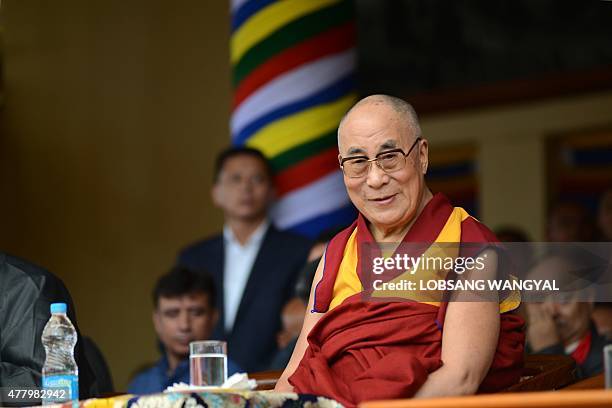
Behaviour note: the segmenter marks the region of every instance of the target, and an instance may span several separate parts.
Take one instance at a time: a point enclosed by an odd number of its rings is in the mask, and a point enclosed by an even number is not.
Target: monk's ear
[[[421,171],[424,176],[427,172],[428,168],[428,140],[423,138],[420,142],[419,155],[419,163],[421,170]]]

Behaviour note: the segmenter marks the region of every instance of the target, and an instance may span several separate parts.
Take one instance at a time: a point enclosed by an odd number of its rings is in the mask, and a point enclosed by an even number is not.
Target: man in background
[[[529,343],[534,354],[564,354],[572,357],[576,362],[578,369],[577,378],[586,378],[601,373],[603,369],[603,347],[611,342],[596,331],[591,318],[593,304],[586,302],[571,301],[563,302],[546,303],[542,305],[529,305],[529,322],[527,336]]]
[[[153,292],[154,311],[152,316],[154,327],[163,350],[163,354],[159,361],[151,368],[137,375],[128,387],[128,392],[136,394],[144,394],[161,392],[169,386],[181,382],[189,384],[190,380],[189,363],[189,342],[209,339],[213,328],[218,318],[218,313],[215,307],[215,290],[213,282],[210,276],[204,273],[196,273],[184,268],[175,268],[158,280]],[[235,363],[228,359],[228,376],[239,370]]]
[[[266,369],[269,361],[277,350],[276,335],[281,327],[280,317],[282,307],[292,294],[296,278],[306,259],[310,245],[306,239],[276,229],[268,217],[268,210],[274,196],[272,168],[260,151],[244,147],[231,147],[221,153],[216,162],[212,195],[214,204],[223,211],[224,223],[223,233],[193,244],[181,252],[178,259],[178,264],[197,270],[207,270],[212,274],[218,294],[217,305],[220,312],[220,319],[213,332],[213,337],[228,341],[228,353],[241,367],[250,372]]]
[[[593,301],[584,301],[589,297],[593,296],[591,289],[583,287],[575,273],[588,266],[588,259],[578,255],[551,255],[544,258],[539,262],[530,273],[535,277],[549,277],[554,276],[560,288],[567,290],[567,294],[558,293],[548,301],[543,303],[527,303],[528,324],[527,329],[527,340],[533,354],[564,354],[572,357],[576,362],[578,368],[577,373],[577,378],[585,378],[601,373],[603,369],[603,347],[611,341],[598,333],[592,319]]]
[[[78,338],[74,353],[79,370],[79,395],[81,399],[96,396],[100,390],[94,373],[85,355],[83,339],[78,328],[75,310],[70,294],[61,280],[49,272],[28,262],[0,252],[0,388],[41,387],[41,373],[45,358],[45,352],[41,338],[44,327],[51,316],[50,303],[63,302],[68,306],[68,316],[77,331]],[[0,401],[1,406],[11,405],[11,401]]]

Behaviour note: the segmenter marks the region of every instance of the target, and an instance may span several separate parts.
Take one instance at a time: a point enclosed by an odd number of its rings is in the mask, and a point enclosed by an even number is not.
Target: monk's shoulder
[[[461,223],[461,240],[464,242],[499,242],[499,240],[493,232],[485,225],[472,216],[467,216]]]

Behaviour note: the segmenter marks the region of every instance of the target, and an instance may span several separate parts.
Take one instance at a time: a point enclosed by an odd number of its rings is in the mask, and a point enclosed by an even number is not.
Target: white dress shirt
[[[243,294],[255,261],[265,234],[270,224],[269,220],[265,219],[262,223],[253,233],[244,245],[240,244],[230,227],[226,225],[223,230],[224,240],[224,276],[223,280],[224,308],[224,326],[227,333],[232,330]]]

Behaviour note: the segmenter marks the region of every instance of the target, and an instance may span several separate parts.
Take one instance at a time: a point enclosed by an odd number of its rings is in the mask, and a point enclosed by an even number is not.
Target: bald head
[[[410,141],[422,136],[421,131],[417,115],[412,105],[401,99],[393,96],[382,94],[374,94],[366,97],[358,101],[343,117],[340,122],[338,130],[338,142],[340,142],[340,136],[343,126],[354,118],[364,114],[371,114],[377,111],[382,111],[391,119],[398,121],[400,126],[408,128],[411,136]]]
[[[385,95],[374,95],[363,99],[354,105],[342,120],[338,130],[338,160],[344,175],[344,182],[351,200],[357,209],[370,221],[375,239],[401,239],[405,230],[415,219],[431,196],[424,179],[428,164],[428,145],[427,140],[420,138],[420,130],[417,118],[412,107],[401,99]],[[354,170],[359,164],[365,171],[357,174]]]

